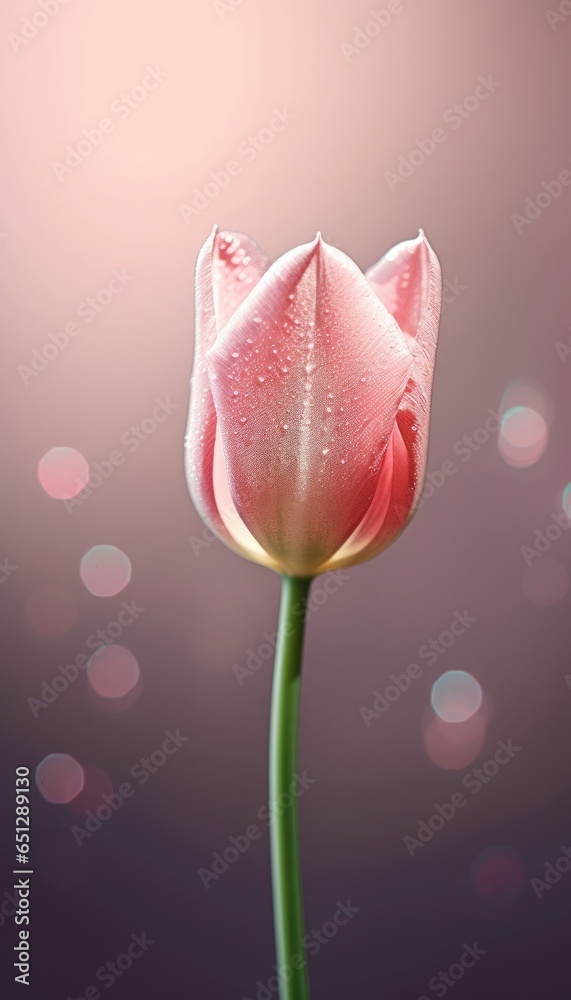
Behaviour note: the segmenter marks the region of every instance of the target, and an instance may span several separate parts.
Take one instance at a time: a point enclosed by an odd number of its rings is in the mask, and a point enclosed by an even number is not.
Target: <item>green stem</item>
[[[275,937],[278,969],[285,973],[280,978],[280,1000],[309,1000],[309,984],[306,952],[303,946],[304,922],[298,835],[297,799],[293,792],[296,788],[298,727],[302,656],[305,625],[305,610],[312,579],[283,576],[271,706],[269,766],[269,801],[275,808],[275,817],[271,827],[271,858]],[[294,967],[303,963],[301,968]]]

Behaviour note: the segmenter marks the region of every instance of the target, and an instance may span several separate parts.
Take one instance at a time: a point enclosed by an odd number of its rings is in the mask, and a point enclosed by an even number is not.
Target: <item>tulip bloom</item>
[[[421,231],[417,239],[398,244],[364,274],[345,254],[317,239],[290,252],[272,264],[249,237],[215,229],[198,254],[195,293],[196,333],[186,454],[187,481],[195,506],[209,528],[236,552],[283,575],[271,708],[269,769],[270,804],[277,806],[270,830],[277,968],[289,970],[289,978],[280,978],[280,1000],[309,1000],[309,981],[303,957],[304,930],[296,806],[279,806],[288,800],[297,765],[297,733],[305,612],[312,579],[316,574],[362,562],[382,551],[397,537],[415,512],[421,496],[427,455],[430,403],[441,300],[441,278],[438,260]]]
[[[364,274],[348,257],[318,238],[289,252],[272,264],[250,237],[215,229],[200,251],[196,273],[196,338],[187,444],[187,480],[195,506],[208,527],[237,553],[287,575],[306,578],[371,558],[389,545],[407,524],[418,506],[425,473],[432,383],[441,301],[441,277],[438,259],[422,233],[416,239],[398,244]]]

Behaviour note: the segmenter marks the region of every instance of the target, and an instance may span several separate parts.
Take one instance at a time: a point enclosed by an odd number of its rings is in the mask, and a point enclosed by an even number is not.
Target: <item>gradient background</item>
[[[568,687],[570,595],[547,607],[529,602],[521,587],[526,565],[521,550],[561,507],[561,491],[570,478],[571,370],[554,346],[569,341],[570,188],[518,236],[511,215],[568,166],[571,18],[550,28],[542,0],[406,1],[387,27],[350,61],[341,49],[370,18],[369,0],[281,4],[248,0],[221,14],[209,0],[187,4],[179,0],[72,0],[16,52],[8,37],[40,8],[28,0],[5,0],[0,15],[3,139],[0,262],[3,308],[2,552],[18,568],[0,587],[3,628],[1,893],[12,885],[14,768],[60,751],[105,770],[116,788],[136,761],[160,746],[165,730],[180,727],[189,742],[80,849],[71,836],[73,811],[33,796],[32,997],[81,997],[101,965],[123,952],[131,934],[145,931],[156,943],[113,987],[117,997],[253,998],[274,964],[267,832],[207,891],[196,873],[251,823],[266,800],[266,751],[271,674],[269,661],[241,687],[232,672],[276,625],[279,579],[213,543],[195,553],[188,539],[202,532],[184,484],[182,450],[192,349],[194,259],[213,223],[251,233],[274,258],[319,230],[365,268],[387,247],[424,227],[441,260],[445,277],[465,287],[444,309],[435,386],[429,468],[438,470],[460,438],[477,430],[515,377],[538,379],[553,413],[548,447],[536,465],[515,469],[502,460],[494,435],[424,506],[408,531],[383,557],[357,569],[309,622],[299,764],[318,780],[300,802],[308,930],[331,918],[338,900],[350,900],[361,912],[310,962],[314,998],[373,997],[410,1000],[429,994],[427,982],[475,940],[488,953],[454,988],[454,999],[569,996],[568,922],[571,873],[538,899],[529,881],[570,842],[571,692]],[[492,712],[480,763],[509,737],[522,749],[511,764],[412,859],[402,840],[460,787],[464,770],[442,770],[427,757],[421,732],[434,678],[449,668],[469,670],[483,686]],[[141,663],[142,695],[126,712],[104,713],[91,696],[85,674],[35,719],[26,701],[84,648],[87,635],[114,619],[124,598],[146,608],[122,639]],[[178,410],[72,515],[38,486],[37,462],[54,445],[74,446],[92,463],[108,457],[125,431],[168,395]],[[369,729],[358,711],[464,608],[479,621]],[[169,77],[77,167],[59,182],[51,164],[109,113],[111,102],[140,82],[148,65],[158,65]],[[18,372],[89,296],[106,286],[113,267],[134,276],[126,290],[27,385]],[[502,86],[405,182],[392,192],[385,175],[490,73]],[[78,579],[79,560],[91,545],[117,544],[132,560],[133,580],[117,597],[94,598]],[[42,638],[27,623],[26,601],[43,584],[68,593],[76,621],[62,636]],[[242,173],[187,222],[180,206],[236,157]],[[474,865],[490,847],[502,847],[512,862],[485,897],[473,882]],[[239,144],[268,125],[276,106],[296,116],[251,162],[236,154]],[[11,918],[0,920],[1,980],[11,989],[15,929]],[[548,555],[571,569],[571,536],[563,535]]]

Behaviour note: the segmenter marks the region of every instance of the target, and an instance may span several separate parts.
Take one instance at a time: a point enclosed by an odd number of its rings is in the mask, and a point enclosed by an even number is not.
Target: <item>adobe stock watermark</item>
[[[423,668],[414,662],[407,667],[406,671],[400,674],[391,674],[389,678],[391,682],[382,693],[377,689],[373,694],[372,707],[360,706],[359,712],[366,728],[370,728],[374,720],[381,718],[389,709],[391,705],[399,701],[402,695],[410,690],[414,681],[420,679],[424,673]],[[462,613],[455,611],[448,629],[440,633],[437,639],[431,638],[419,648],[417,655],[419,659],[425,660],[431,667],[455,644],[458,638],[466,633],[478,619],[472,616],[466,610]]]
[[[288,960],[280,966],[275,965],[272,967],[275,974],[270,976],[266,981],[258,980],[255,985],[256,992],[251,997],[245,996],[241,1000],[270,1000],[280,992],[281,988],[291,980],[295,972],[303,968],[307,963],[307,956],[315,957],[338,933],[340,928],[346,926],[361,909],[352,905],[350,899],[343,903],[339,901],[335,904],[337,908],[333,914],[331,920],[325,921],[321,927],[313,930],[304,936],[302,943],[303,952],[293,954]]]
[[[80,301],[75,308],[73,318],[64,323],[60,329],[49,334],[45,343],[39,348],[33,348],[27,364],[21,363],[17,365],[17,371],[25,387],[47,368],[76,337],[110,306],[113,301],[124,292],[125,288],[135,279],[124,267],[120,269],[113,268],[108,282],[93,295],[88,296]]]
[[[451,305],[467,290],[468,286],[461,284],[458,278],[451,280],[447,278],[443,281],[442,296],[443,305]]]
[[[79,138],[74,144],[68,144],[65,148],[65,154],[62,161],[54,160],[51,165],[55,176],[60,183],[84,162],[103,142],[107,136],[115,131],[118,122],[126,120],[170,75],[159,67],[147,65],[144,76],[129,91],[123,92],[111,102],[108,116],[101,119],[96,126],[83,129]]]
[[[560,360],[564,364],[566,364],[568,358],[571,353],[571,335],[570,335],[566,343],[561,342],[557,341],[554,346]],[[571,326],[569,329],[570,333],[571,333]]]
[[[556,31],[561,24],[566,23],[571,16],[571,0],[561,0],[561,2],[556,10],[548,8],[545,12],[546,19],[552,31]]]
[[[478,942],[474,941],[472,946],[465,942],[463,946],[463,951],[457,960],[446,970],[440,970],[438,974],[432,977],[427,984],[427,990],[441,998],[445,997],[450,988],[454,987],[466,974],[467,970],[473,968],[488,951],[478,947]],[[422,995],[417,1000],[429,1000],[428,996]]]
[[[11,563],[7,556],[0,561],[0,585],[4,584],[9,579],[13,576],[14,573],[18,571],[19,567],[15,564]]]
[[[197,869],[197,873],[205,889],[209,889],[211,881],[218,881],[240,857],[247,853],[253,843],[261,839],[264,832],[256,822],[248,825],[243,833],[228,838],[228,845],[212,855],[210,868],[202,867]],[[316,783],[317,779],[308,776],[305,769],[301,775],[294,774],[288,792],[283,792],[276,801],[270,800],[256,811],[256,818],[262,821],[268,830],[278,817],[291,808],[295,801],[303,796],[310,786]]]
[[[77,679],[82,671],[86,671],[92,653],[96,652],[104,646],[111,645],[144,613],[146,609],[137,605],[136,601],[122,601],[118,615],[102,629],[98,629],[87,638],[85,646],[89,652],[77,654],[71,663],[57,665],[57,672],[50,681],[44,680],[41,685],[41,689],[37,697],[29,697],[26,702],[34,718],[38,718],[41,711],[49,708]]]
[[[488,416],[484,419],[481,426],[472,431],[470,435],[466,434],[453,445],[451,450],[454,457],[444,460],[438,468],[427,473],[418,509],[419,511],[425,502],[433,497],[437,491],[441,489],[449,479],[457,473],[459,466],[454,459],[458,458],[462,464],[465,464],[500,431],[502,416],[489,408],[487,412]]]
[[[174,733],[167,729],[164,734],[165,738],[160,747],[156,749],[147,757],[142,757],[130,768],[129,776],[136,781],[136,786],[127,781],[121,783],[112,794],[103,793],[101,804],[93,810],[87,810],[84,815],[85,819],[84,825],[74,824],[71,828],[71,833],[78,847],[82,847],[85,840],[92,838],[113,815],[121,809],[125,801],[133,797],[138,787],[146,785],[150,778],[164,767],[167,762],[190,738],[181,734],[178,727]]]
[[[415,856],[416,851],[426,846],[455,816],[459,810],[464,808],[469,801],[462,791],[455,791],[449,801],[442,805],[434,803],[434,813],[425,820],[417,821],[416,836],[410,835],[404,835],[403,842],[411,857]],[[482,790],[514,757],[523,748],[513,745],[512,738],[506,741],[500,740],[497,744],[497,749],[491,758],[487,759],[481,767],[474,767],[467,771],[462,780],[463,789],[469,790],[472,796],[477,796]]]
[[[543,531],[536,529],[532,545],[523,545],[519,548],[528,567],[532,565],[535,559],[538,559],[550,549],[571,526],[571,520],[565,512],[551,514],[551,523],[546,526]]]
[[[370,11],[370,18],[361,26],[355,26],[352,33],[351,42],[344,42],[340,43],[341,52],[348,63],[366,49],[371,43],[375,39],[390,26],[394,18],[404,12],[405,4],[400,0],[389,0],[385,7],[375,9]]]
[[[152,412],[137,425],[132,425],[120,435],[119,442],[122,448],[117,447],[111,450],[106,457],[98,461],[90,462],[90,471],[87,483],[84,488],[72,498],[64,499],[63,503],[69,514],[73,514],[76,509],[81,506],[107,481],[111,478],[117,468],[124,464],[128,454],[134,454],[148,439],[154,435],[161,425],[168,421],[171,415],[179,409],[179,404],[171,402],[168,396],[164,400],[157,398]]]
[[[552,889],[561,879],[562,875],[569,873],[571,870],[571,847],[561,846],[562,854],[553,862],[544,862],[544,868],[543,877],[531,877],[530,884],[539,900],[541,899],[544,893]]]
[[[350,578],[350,574],[343,570],[329,572],[313,584],[307,603],[298,602],[293,609],[293,614],[305,622],[323,606]],[[244,686],[246,679],[258,672],[265,662],[273,659],[278,639],[292,634],[296,627],[291,621],[282,632],[263,632],[264,641],[255,650],[250,648],[246,651],[247,657],[244,665],[234,663],[232,670],[240,686]]]
[[[180,202],[178,208],[183,220],[187,223],[200,214],[223,191],[229,186],[233,179],[242,174],[246,164],[251,163],[273,143],[277,135],[283,132],[298,117],[284,108],[274,107],[269,122],[256,133],[249,135],[239,143],[233,156],[220,169],[209,171],[209,179],[200,187],[195,187],[188,202]]]
[[[194,535],[187,536],[187,540],[195,556],[200,556],[203,550],[208,549],[212,543],[220,540],[216,534],[207,527],[203,526],[200,536]],[[224,523],[228,526],[241,520],[240,516],[234,505],[220,505],[218,509],[223,519]]]
[[[23,17],[18,31],[8,32],[7,39],[12,48],[13,52],[18,53],[21,48],[26,46],[35,39],[39,32],[56,18],[60,12],[62,7],[67,6],[72,0],[40,0],[37,9],[28,17]]]
[[[442,116],[443,125],[435,127],[428,137],[416,139],[409,153],[399,155],[395,171],[384,171],[384,177],[392,193],[417,171],[427,160],[431,158],[439,147],[448,141],[451,132],[457,132],[489,99],[502,85],[502,81],[497,81],[491,73],[486,76],[480,75],[473,93],[446,109]]]
[[[553,203],[559,199],[564,192],[571,184],[571,171],[563,168],[555,179],[542,181],[539,190],[535,196],[528,196],[525,200],[523,208],[520,212],[514,212],[509,216],[518,235],[521,236],[526,228],[532,225]]]
[[[244,0],[212,0],[212,5],[219,19],[224,20],[226,16],[234,11],[244,3]]]
[[[142,957],[156,941],[148,937],[146,931],[140,933],[132,933],[124,952],[120,953],[113,961],[108,961],[97,969],[94,977],[97,984],[85,987],[80,995],[69,995],[67,1000],[100,1000],[102,994],[99,989],[99,984],[107,990],[111,988],[115,983],[125,975],[136,961]]]

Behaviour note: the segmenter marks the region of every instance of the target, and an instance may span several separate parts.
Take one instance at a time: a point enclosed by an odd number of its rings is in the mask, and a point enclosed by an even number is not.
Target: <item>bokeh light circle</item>
[[[481,708],[483,695],[481,686],[475,678],[467,672],[459,670],[446,671],[439,677],[433,685],[431,693],[431,703],[435,712],[444,722],[453,723],[460,723],[465,722]]]
[[[471,764],[481,753],[485,745],[486,729],[486,722],[481,713],[474,714],[466,722],[454,723],[447,722],[434,715],[431,710],[423,728],[423,736],[426,753],[430,760],[438,767],[448,770],[462,769]]]
[[[80,578],[92,595],[105,597],[114,596],[123,590],[130,582],[132,570],[130,561],[124,552],[116,546],[103,544],[92,547],[83,557],[80,564]]]
[[[561,504],[564,512],[571,520],[571,482],[565,486],[563,490]]]
[[[549,426],[554,420],[554,408],[553,403],[544,386],[534,379],[530,378],[517,377],[508,384],[502,396],[499,413],[504,414],[509,410],[518,406],[530,408],[543,417]]]
[[[548,426],[544,417],[535,410],[527,406],[514,406],[507,410],[502,416],[498,442],[500,453],[506,462],[515,467],[528,467],[536,463],[543,453],[548,441]]]
[[[72,593],[57,585],[46,585],[37,588],[31,593],[26,602],[25,609],[26,618],[29,624],[35,632],[44,637],[53,638],[63,635],[70,630],[77,621],[78,615],[76,600]]]
[[[478,856],[471,866],[471,879],[474,886],[479,895],[486,899],[502,900],[512,897],[521,890],[527,879],[526,865],[520,855],[508,847],[492,846]]]
[[[82,766],[70,755],[63,753],[53,753],[45,757],[37,766],[35,776],[36,784],[43,797],[50,803],[59,804],[66,804],[70,802],[82,791],[84,784],[84,772]]]
[[[560,602],[569,592],[570,581],[568,572],[560,562],[552,557],[542,556],[524,571],[522,585],[525,596],[533,603],[539,606],[546,607]]]
[[[114,644],[104,646],[93,655],[89,661],[87,671],[89,681],[94,691],[103,698],[109,698],[113,699],[122,698],[134,689],[140,679],[140,669],[137,659],[129,649],[123,646]]]
[[[48,495],[55,499],[71,499],[83,490],[87,484],[89,476],[89,467],[86,459],[81,453],[71,447],[53,447],[39,460],[37,473],[40,484]]]

